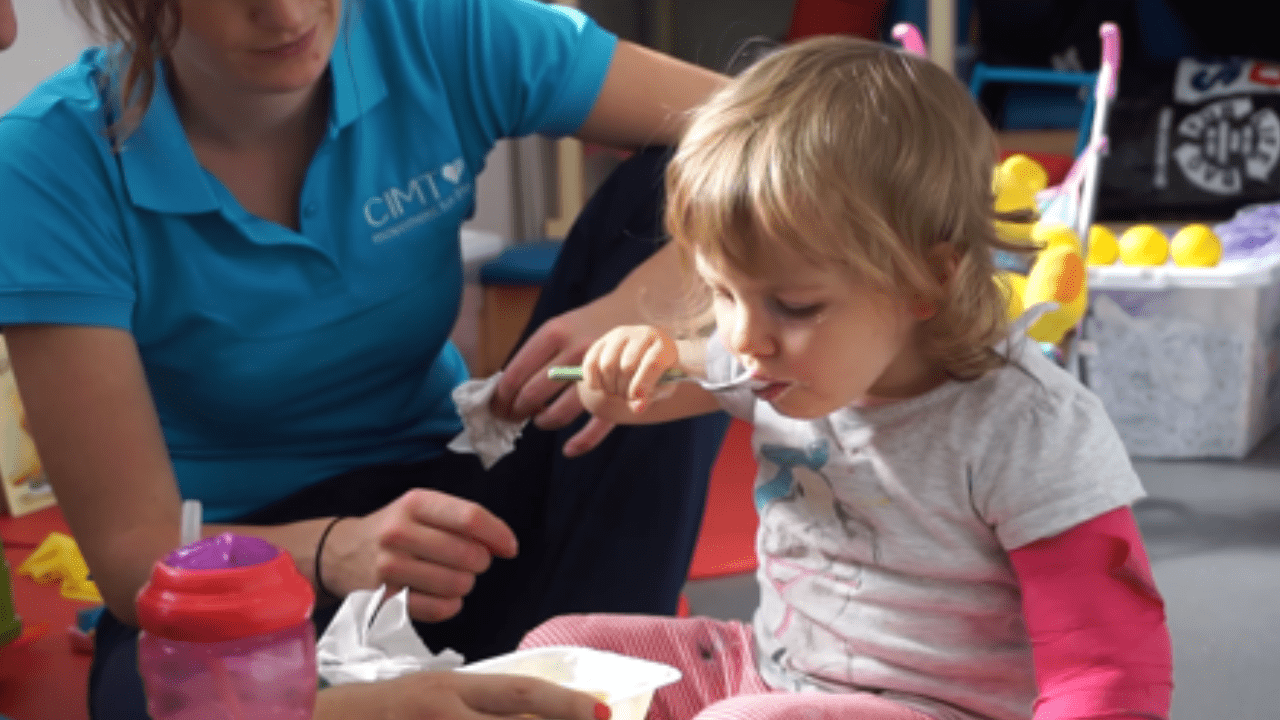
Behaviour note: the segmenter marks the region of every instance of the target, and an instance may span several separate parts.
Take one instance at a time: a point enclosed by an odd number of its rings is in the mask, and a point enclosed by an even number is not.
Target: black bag
[[[1110,152],[1103,160],[1095,216],[1098,220],[1147,221],[1219,220],[1228,218],[1243,206],[1280,199],[1280,63],[1239,58],[1211,61],[1183,58],[1174,68],[1136,89],[1122,85],[1110,113],[1108,128]]]

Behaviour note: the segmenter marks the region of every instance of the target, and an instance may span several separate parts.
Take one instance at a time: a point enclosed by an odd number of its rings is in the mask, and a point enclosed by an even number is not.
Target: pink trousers
[[[530,631],[521,644],[521,648],[555,645],[585,646],[665,663],[681,670],[682,680],[657,690],[648,715],[649,720],[809,720],[932,720],[920,712],[871,693],[790,693],[770,690],[757,672],[750,628],[742,623],[701,618],[678,618],[632,615],[600,615],[559,616]]]

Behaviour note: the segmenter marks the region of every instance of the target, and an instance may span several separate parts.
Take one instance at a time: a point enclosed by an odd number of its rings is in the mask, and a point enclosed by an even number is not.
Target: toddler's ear
[[[916,294],[913,299],[910,308],[912,316],[921,321],[927,320],[931,318],[937,313],[938,309],[937,304],[921,295]]]
[[[959,257],[952,243],[948,242],[942,242],[936,244],[929,249],[925,259],[944,296],[948,287],[958,268]],[[922,321],[930,319],[938,313],[938,302],[918,293],[913,298],[910,309],[913,316]]]
[[[954,276],[959,264],[959,256],[952,242],[940,242],[930,248],[926,258],[940,285],[946,287]]]

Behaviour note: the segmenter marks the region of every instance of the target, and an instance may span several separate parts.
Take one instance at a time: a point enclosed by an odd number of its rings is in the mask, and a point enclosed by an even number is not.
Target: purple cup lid
[[[172,640],[192,642],[219,642],[261,635],[297,625],[308,619],[314,604],[314,593],[310,584],[298,571],[289,553],[260,538],[226,533],[191,543],[172,552],[153,567],[150,577],[135,600],[140,628],[150,634]]]
[[[203,539],[179,548],[168,554],[163,560],[164,564],[176,569],[191,570],[215,570],[245,567],[260,564],[271,560],[278,555],[279,549],[265,540],[256,537],[239,535],[228,532],[217,536]]]

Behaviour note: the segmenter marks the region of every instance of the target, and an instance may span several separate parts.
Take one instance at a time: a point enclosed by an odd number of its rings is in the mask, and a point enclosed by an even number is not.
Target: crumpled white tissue
[[[501,458],[511,452],[527,421],[508,421],[496,417],[489,411],[489,404],[502,373],[498,372],[487,379],[466,381],[452,390],[452,398],[460,414],[464,427],[463,431],[449,443],[448,448],[455,452],[477,454],[486,471]]]
[[[462,665],[465,659],[457,652],[447,649],[438,654],[432,654],[415,631],[407,612],[408,588],[403,589],[383,602],[386,585],[374,590],[355,591],[348,595],[317,644],[318,674],[331,685],[392,679],[413,672],[428,670],[453,670]]]

